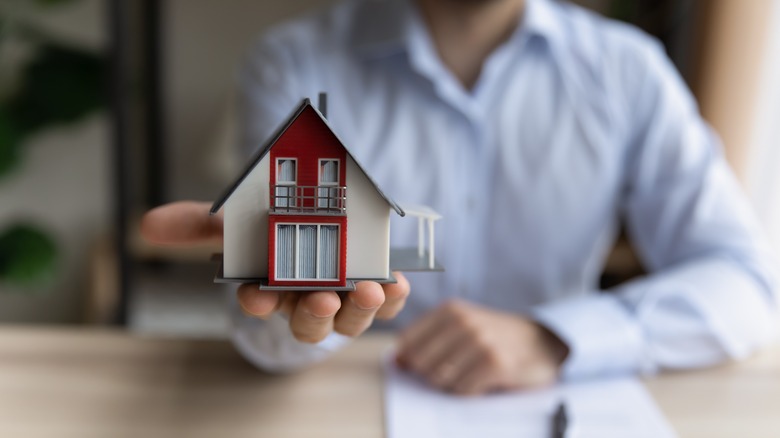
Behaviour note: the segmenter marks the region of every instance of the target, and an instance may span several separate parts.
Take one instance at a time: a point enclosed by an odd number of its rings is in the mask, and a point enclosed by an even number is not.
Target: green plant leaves
[[[22,71],[23,81],[18,91],[13,94],[5,106],[7,112],[11,117],[16,128],[24,138],[49,125],[74,122],[103,105],[103,84],[104,70],[102,60],[94,54],[76,49],[48,44],[42,46],[33,60]]]
[[[18,285],[28,285],[40,282],[52,278],[56,267],[57,253],[57,247],[53,240],[44,233],[36,228],[25,224],[19,224],[11,227],[0,234],[0,282],[6,282]]]
[[[105,64],[101,56],[90,52],[58,44],[51,38],[24,23],[9,24],[8,17],[0,17],[0,46],[8,37],[22,38],[36,48],[35,56],[23,67],[20,74],[21,82],[0,104],[0,180],[19,163],[24,143],[33,135],[53,125],[75,122],[104,105],[104,90]],[[30,225],[18,224],[0,232],[0,282],[21,285],[36,283],[50,278],[54,275],[58,253],[55,242],[42,231]],[[60,6],[71,0],[34,0],[41,6]]]
[[[0,108],[0,175],[7,173],[14,167],[18,160],[19,138],[9,116],[4,110]]]
[[[74,0],[36,0],[39,5],[44,6],[58,6],[69,3]]]
[[[102,106],[104,102],[104,62],[99,56],[85,51],[52,44],[44,44],[39,49],[36,56],[22,71],[23,80],[18,89],[4,102],[0,106],[0,178],[7,174],[16,164],[21,153],[21,145],[27,138],[49,126],[75,122]]]

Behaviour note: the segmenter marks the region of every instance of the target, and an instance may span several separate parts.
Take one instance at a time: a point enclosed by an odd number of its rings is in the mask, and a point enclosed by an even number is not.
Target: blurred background
[[[223,337],[228,329],[223,309],[225,287],[211,283],[215,267],[208,258],[220,248],[203,247],[174,251],[144,245],[138,234],[139,216],[149,208],[171,200],[188,199],[211,201],[232,178],[241,161],[235,150],[234,72],[250,42],[269,25],[334,1],[312,0],[137,0],[1,0],[0,5],[0,322],[27,323],[120,324],[140,333],[168,336]],[[722,136],[727,156],[755,206],[776,248],[780,249],[780,61],[780,0],[579,0],[580,4],[606,15],[638,25],[660,39],[700,103],[702,113]],[[603,276],[604,287],[642,272],[627,242],[619,241]]]

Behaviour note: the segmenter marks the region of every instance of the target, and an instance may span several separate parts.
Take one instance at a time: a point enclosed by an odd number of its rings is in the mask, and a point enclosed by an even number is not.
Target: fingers
[[[495,337],[484,330],[492,330],[497,320],[496,315],[487,314],[475,306],[455,299],[444,304],[415,323],[402,335],[399,344],[399,361],[401,365],[422,376],[432,385],[443,390],[452,391],[464,394],[484,393],[493,388],[494,369],[486,365],[486,355],[490,350],[483,339],[491,339]],[[502,331],[503,326],[496,329]]]
[[[480,367],[482,354],[480,350],[467,346],[462,346],[458,349],[457,345],[454,349],[450,350],[449,354],[436,363],[430,373],[429,380],[436,386],[443,389],[457,392],[458,385],[467,380],[477,377],[477,383],[483,383],[485,379],[480,379],[483,375],[484,368]],[[466,394],[474,393],[466,390],[459,393]],[[482,389],[480,386],[471,391],[477,391]],[[471,389],[471,384],[467,388]]]
[[[398,283],[392,284],[380,285],[374,282],[357,282],[356,290],[348,294],[342,303],[342,307],[336,316],[334,323],[335,331],[348,336],[357,336],[366,330],[371,324],[374,318],[389,319],[393,318],[403,309],[410,290],[409,284],[405,277],[399,272],[394,272]]]
[[[395,273],[397,284],[383,285],[368,281],[358,283],[355,290],[346,295],[343,301],[335,292],[313,292],[309,293],[281,292],[272,293],[257,290],[257,285],[242,285],[239,289],[239,302],[246,313],[262,318],[266,318],[276,311],[286,314],[290,317],[290,327],[293,334],[300,342],[315,343],[323,340],[332,330],[348,336],[358,336],[370,326],[380,311],[384,318],[393,318],[402,309],[409,294],[409,283],[401,273]]]
[[[260,291],[257,284],[243,284],[238,289],[237,294],[239,303],[244,312],[250,315],[264,319],[268,317],[277,309],[280,304],[280,293],[273,291]]]
[[[385,320],[394,318],[403,309],[410,292],[410,285],[408,281],[401,272],[394,272],[393,274],[397,281],[395,284],[386,284],[382,286],[385,297],[384,303],[376,313],[376,318]]]
[[[342,307],[337,314],[335,319],[334,326],[335,331],[348,336],[357,336],[367,329],[371,324],[378,309],[382,306],[385,301],[385,293],[381,285],[374,282],[365,281],[358,283],[355,291],[350,292],[342,302]]]
[[[453,390],[460,380],[469,375],[482,356],[482,351],[474,345],[468,330],[452,318],[447,317],[447,307],[432,314],[428,320],[411,329],[402,352],[404,365],[414,372],[426,378],[432,385],[445,390]]]
[[[280,301],[277,311],[289,317],[292,315],[295,308],[302,294],[294,292],[281,292]]]
[[[446,323],[448,314],[443,308],[438,308],[420,318],[401,334],[398,347],[399,357],[403,363],[407,363],[415,351],[420,351],[422,346],[430,339],[434,338],[436,333],[440,332],[440,327]]]
[[[412,344],[405,352],[405,356],[408,356],[407,364],[411,370],[417,373],[430,378],[438,377],[440,365],[444,364],[444,368],[449,368],[443,371],[446,374],[451,374],[452,370],[452,365],[448,359],[457,349],[463,334],[457,327],[447,326],[442,326],[438,331],[427,336],[420,342]]]
[[[326,292],[314,292],[306,293],[299,298],[290,316],[290,328],[295,338],[302,342],[311,343],[318,343],[334,330],[334,318],[336,314],[341,306],[341,301],[339,297],[335,292],[328,291]]]
[[[443,318],[444,316],[440,310],[434,310],[416,321],[408,328],[401,333],[398,342],[398,353],[397,357],[398,363],[407,368],[412,368],[412,362],[415,358],[415,352],[420,351],[427,342],[434,339],[436,334],[441,332],[438,327],[444,324]]]
[[[451,390],[456,393],[462,395],[477,395],[486,393],[492,389],[491,372],[484,359],[480,360],[478,359],[455,381],[451,385]]]
[[[209,215],[210,205],[206,203],[187,201],[183,201],[164,205],[151,210],[144,215],[141,224],[141,232],[144,238],[151,243],[163,245],[174,245],[191,244],[222,239],[223,223],[221,216],[213,216]]]

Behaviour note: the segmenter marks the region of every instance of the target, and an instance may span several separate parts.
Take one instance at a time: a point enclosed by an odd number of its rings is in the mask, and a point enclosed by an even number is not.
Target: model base
[[[371,281],[382,284],[394,284],[398,282],[392,274],[387,278],[350,278],[346,280],[346,285],[341,287],[325,286],[321,287],[311,286],[269,286],[267,278],[237,277],[224,277],[223,254],[213,254],[211,260],[220,263],[219,268],[214,278],[214,283],[237,283],[241,284],[248,283],[257,283],[260,290],[273,291],[298,291],[302,292],[319,291],[332,291],[343,292],[355,290],[357,282],[364,281]]]
[[[427,250],[423,251],[423,255],[420,256],[417,248],[391,248],[389,257],[390,259],[390,267],[391,271],[411,272],[444,272],[444,267],[434,260],[433,266],[430,265],[429,254]]]

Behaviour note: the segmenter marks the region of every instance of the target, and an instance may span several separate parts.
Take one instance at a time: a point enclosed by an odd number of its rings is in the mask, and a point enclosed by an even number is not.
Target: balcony
[[[287,185],[271,185],[271,212],[275,214],[300,214],[323,215],[346,215],[346,186],[309,186]]]

